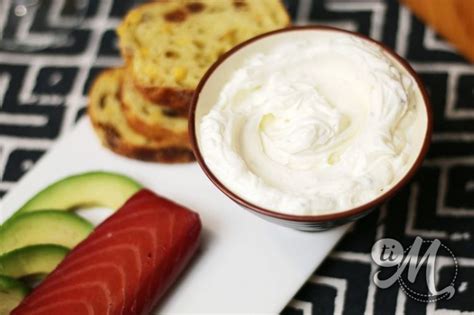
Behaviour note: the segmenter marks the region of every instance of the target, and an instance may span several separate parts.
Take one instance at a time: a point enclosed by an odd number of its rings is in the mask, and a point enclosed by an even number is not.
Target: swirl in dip
[[[308,38],[296,37],[292,40],[277,44],[262,52],[250,54],[223,86],[217,102],[199,123],[201,153],[208,167],[217,178],[234,193],[254,204],[274,211],[298,215],[313,215],[347,210],[371,201],[392,187],[406,174],[420,152],[426,129],[426,118],[423,112],[423,99],[414,79],[396,60],[375,44],[347,33],[322,31]]]

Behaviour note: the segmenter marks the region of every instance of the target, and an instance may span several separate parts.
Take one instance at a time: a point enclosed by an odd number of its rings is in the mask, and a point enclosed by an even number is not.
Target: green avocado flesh
[[[79,174],[68,177],[58,181],[45,188],[33,197],[17,211],[17,214],[25,212],[29,212],[47,209],[56,210],[73,210],[82,207],[103,207],[115,210],[122,206],[129,197],[142,188],[140,184],[128,177],[115,173],[98,171]]]
[[[12,278],[5,276],[0,275],[0,315],[8,315],[23,299],[28,293],[27,287],[20,282]]]
[[[0,256],[9,252],[26,246],[42,244],[52,244],[61,245],[68,248],[72,248],[89,235],[93,229],[93,225],[77,215],[73,213],[53,210],[44,210],[21,214],[11,218],[0,227]]]
[[[30,277],[40,275],[46,275],[56,268],[57,265],[62,261],[69,251],[69,249],[60,245],[45,244],[41,245],[34,245],[25,247],[12,251],[0,256],[0,274],[14,278]]]

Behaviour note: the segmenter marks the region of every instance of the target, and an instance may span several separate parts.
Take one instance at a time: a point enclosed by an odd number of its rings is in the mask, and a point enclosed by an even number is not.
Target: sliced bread
[[[288,26],[290,22],[289,16],[280,0],[175,0],[171,1],[160,1],[142,5],[130,11],[118,29],[120,51],[128,64],[137,88],[152,101],[174,108],[186,107],[191,99],[193,91],[206,70],[224,53],[239,43],[259,34]]]
[[[181,111],[157,104],[152,102],[146,98],[138,91],[133,83],[132,77],[128,75],[123,78],[121,93],[121,102],[123,111],[129,125],[134,129],[147,137],[158,140],[175,138],[177,142],[184,143],[188,143],[188,135],[187,128],[188,124],[187,115],[187,111]]]
[[[173,137],[165,137],[159,140],[148,138],[137,132],[130,127],[122,111],[120,99],[120,93],[124,72],[122,68],[105,71],[97,77],[89,93],[88,113],[95,130],[104,146],[117,153],[128,157],[141,160],[171,163],[188,162],[194,160],[194,157],[187,141],[178,141]]]

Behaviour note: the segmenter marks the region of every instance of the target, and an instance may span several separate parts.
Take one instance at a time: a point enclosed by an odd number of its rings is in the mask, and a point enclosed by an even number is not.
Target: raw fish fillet
[[[116,315],[150,314],[156,304],[182,271],[198,247],[201,224],[198,214],[157,195],[148,190],[141,190],[133,196],[113,215],[96,228],[90,236],[73,249],[53,272],[11,313],[15,315],[59,315],[92,314],[103,315],[107,314]]]

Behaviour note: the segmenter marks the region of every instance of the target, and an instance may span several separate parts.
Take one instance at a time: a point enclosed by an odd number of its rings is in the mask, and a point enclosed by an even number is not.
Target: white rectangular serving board
[[[202,244],[199,252],[189,267],[160,305],[155,313],[277,313],[281,311],[346,231],[348,227],[344,226],[324,232],[314,233],[301,232],[282,227],[265,221],[235,204],[216,188],[207,178],[196,163],[181,165],[169,165],[136,161],[120,157],[102,148],[92,129],[88,118],[83,118],[72,132],[61,138],[58,142],[16,186],[5,196],[0,204],[0,221],[1,223],[35,193],[50,183],[65,176],[91,170],[109,170],[129,175],[157,193],[169,198],[192,209],[200,214],[203,225]]]

